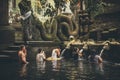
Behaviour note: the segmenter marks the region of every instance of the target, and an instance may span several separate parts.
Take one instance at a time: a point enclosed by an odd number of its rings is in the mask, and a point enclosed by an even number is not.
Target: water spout
[[[67,48],[63,49],[61,53],[60,58],[62,58],[62,57],[66,50],[66,49]]]
[[[79,54],[78,59],[79,60],[83,60],[82,56],[83,48],[80,50],[79,49],[78,56]]]
[[[105,48],[103,48],[100,53],[99,56],[102,56],[104,49]]]
[[[109,48],[109,42],[105,42],[105,43],[99,55],[100,56],[102,56],[104,50],[108,50]]]

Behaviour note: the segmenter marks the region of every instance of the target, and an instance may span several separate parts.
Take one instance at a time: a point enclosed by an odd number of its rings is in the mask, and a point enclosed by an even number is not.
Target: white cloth
[[[23,20],[25,20],[31,16],[32,12],[30,11],[28,11],[28,12],[21,16]]]
[[[52,53],[52,58],[57,58],[57,55],[56,50],[53,50]]]

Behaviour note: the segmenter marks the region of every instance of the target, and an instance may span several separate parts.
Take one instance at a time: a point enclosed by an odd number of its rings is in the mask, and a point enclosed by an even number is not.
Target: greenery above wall
[[[104,13],[104,6],[107,4],[101,1],[103,0],[85,0],[86,6],[86,10],[90,13],[91,17],[92,18],[93,18],[98,15],[102,13]]]

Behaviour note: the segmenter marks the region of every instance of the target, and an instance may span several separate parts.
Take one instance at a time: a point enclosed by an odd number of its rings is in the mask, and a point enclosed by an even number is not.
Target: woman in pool
[[[88,58],[89,62],[94,63],[102,63],[103,61],[103,60],[100,55],[97,55],[95,50],[91,50],[90,53],[89,57]]]
[[[39,48],[38,53],[36,57],[36,61],[38,62],[41,62],[45,60],[46,58],[44,51],[41,49],[40,50]]]
[[[57,59],[60,55],[60,48],[56,48],[52,50],[52,56],[50,56],[54,59]]]

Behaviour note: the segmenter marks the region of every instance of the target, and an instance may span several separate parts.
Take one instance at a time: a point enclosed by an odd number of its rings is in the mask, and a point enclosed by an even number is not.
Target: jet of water
[[[66,50],[66,49],[67,48],[63,49],[61,53],[60,58],[62,58],[62,57]]]
[[[99,56],[102,56],[104,49],[105,48],[103,48],[100,53]]]

